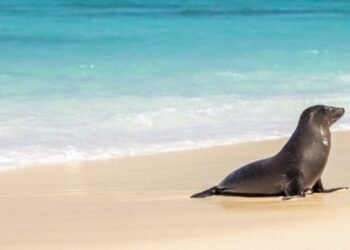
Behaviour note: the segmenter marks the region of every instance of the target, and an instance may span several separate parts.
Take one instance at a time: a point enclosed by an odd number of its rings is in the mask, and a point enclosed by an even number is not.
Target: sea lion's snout
[[[342,117],[344,115],[345,111],[345,109],[341,107],[328,107],[327,111],[328,111],[331,123],[332,124]]]
[[[344,115],[345,111],[345,109],[343,108],[337,108],[336,113],[339,117],[339,118]]]

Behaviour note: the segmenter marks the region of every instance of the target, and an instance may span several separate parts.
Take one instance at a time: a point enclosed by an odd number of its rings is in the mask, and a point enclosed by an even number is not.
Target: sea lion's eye
[[[327,106],[325,107],[325,111],[327,111],[327,112],[332,110],[332,108]]]

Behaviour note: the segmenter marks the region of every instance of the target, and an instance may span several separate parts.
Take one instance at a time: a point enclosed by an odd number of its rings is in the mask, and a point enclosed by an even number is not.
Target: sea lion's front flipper
[[[317,193],[328,193],[337,191],[343,189],[348,189],[348,187],[341,187],[326,189],[324,188],[322,182],[320,178],[315,184],[312,189],[312,192]]]
[[[297,195],[289,196],[291,195],[285,196],[287,195],[283,196],[282,200],[288,200],[296,198],[305,198],[306,195],[304,194],[299,194],[301,195]]]
[[[291,168],[286,172],[285,179],[285,184],[283,188],[284,195],[283,200],[287,200],[295,198],[305,197],[305,191],[303,181],[303,173],[297,168]]]

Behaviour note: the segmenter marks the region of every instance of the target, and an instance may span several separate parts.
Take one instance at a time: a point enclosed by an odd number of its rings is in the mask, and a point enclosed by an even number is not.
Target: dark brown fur
[[[305,196],[305,192],[332,192],[343,188],[324,189],[321,180],[321,175],[327,162],[331,146],[331,134],[329,129],[331,125],[339,119],[345,112],[343,108],[338,108],[321,105],[317,105],[308,108],[302,113],[295,131],[289,140],[279,153],[272,157],[250,163],[238,169],[230,174],[216,186],[192,196],[192,198],[200,198],[212,195],[264,196],[269,195],[283,195],[285,199],[297,196]]]

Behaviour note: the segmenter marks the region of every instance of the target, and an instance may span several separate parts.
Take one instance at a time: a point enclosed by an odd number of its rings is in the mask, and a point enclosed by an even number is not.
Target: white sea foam
[[[18,101],[4,100],[0,101],[1,107],[5,107],[1,115],[0,140],[0,169],[5,169],[9,167],[39,163],[100,159],[130,155],[134,155],[204,147],[280,137],[289,135],[293,131],[301,111],[307,106],[320,102],[344,107],[350,110],[350,103],[347,94],[343,95],[325,95],[317,97],[311,96],[304,98],[300,96],[279,96],[243,97],[228,95],[193,97],[177,97],[173,96],[155,97],[146,97],[126,96],[113,98],[75,99],[60,99],[33,101]],[[334,128],[340,130],[349,129],[350,119],[346,115]]]

